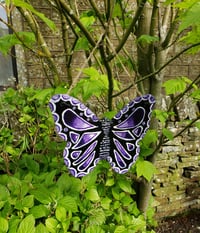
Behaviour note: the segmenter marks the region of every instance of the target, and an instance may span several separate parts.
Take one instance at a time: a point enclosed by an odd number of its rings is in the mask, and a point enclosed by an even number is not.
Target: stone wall
[[[172,216],[189,210],[190,209],[200,208],[200,132],[197,128],[193,127],[188,129],[184,132],[182,136],[179,136],[172,141],[163,146],[159,154],[156,164],[157,171],[154,179],[152,192],[155,199],[156,212],[156,216],[159,218],[167,216]],[[169,127],[174,133],[179,132],[184,127],[177,124],[173,124]]]

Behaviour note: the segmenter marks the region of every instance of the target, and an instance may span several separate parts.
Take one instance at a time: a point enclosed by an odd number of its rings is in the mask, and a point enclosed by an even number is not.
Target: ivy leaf
[[[156,170],[155,166],[151,163],[148,161],[146,161],[140,158],[136,163],[136,168],[137,176],[139,177],[144,176],[142,177],[146,178],[147,181],[150,181],[154,174]]]

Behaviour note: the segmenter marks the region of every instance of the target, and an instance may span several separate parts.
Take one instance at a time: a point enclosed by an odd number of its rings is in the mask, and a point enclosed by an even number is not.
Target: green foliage
[[[65,144],[55,137],[53,120],[47,105],[49,97],[58,91],[52,89],[36,90],[32,88],[25,88],[18,90],[8,89],[1,97],[1,116],[5,116],[0,135],[0,142],[2,146],[0,152],[1,157],[0,164],[1,173],[0,186],[0,216],[1,232],[14,233],[14,232],[21,233],[27,232],[38,233],[88,232],[92,233],[101,232],[147,232],[153,225],[152,212],[146,220],[137,208],[136,201],[136,191],[131,172],[125,175],[120,175],[114,172],[106,161],[100,162],[91,174],[86,176],[81,179],[75,178],[68,174],[67,170],[63,162],[62,154]],[[140,160],[137,166],[137,176],[143,176],[149,180],[154,170],[147,162]],[[145,172],[141,169],[145,165]],[[66,91],[66,89],[58,89],[61,90]]]
[[[44,22],[45,22],[48,27],[52,30],[54,31],[56,28],[56,26],[54,22],[46,17],[44,14],[38,11],[30,4],[22,0],[11,0],[12,3],[17,7],[21,7],[31,12],[37,16]],[[8,4],[8,5],[10,4],[10,0]]]
[[[146,35],[142,35],[138,38],[137,42],[144,46],[150,44],[154,42],[156,42],[160,39],[159,38],[155,36]]]
[[[151,162],[143,160],[142,158],[139,158],[136,163],[136,168],[137,176],[139,177],[143,176],[147,181],[150,181],[155,173],[156,172],[156,168],[155,167]]]
[[[178,32],[183,32],[185,29],[185,32],[181,38],[180,37],[180,41],[184,42],[189,45],[193,45],[196,44],[196,46],[192,47],[191,48],[188,52],[194,54],[198,52],[199,52],[200,48],[199,44],[200,42],[199,38],[200,32],[200,21],[199,16],[200,6],[200,2],[199,0],[195,0],[189,1],[190,0],[185,0],[178,3],[175,6],[182,10],[181,12],[182,12],[179,17],[180,23],[179,27]]]
[[[10,49],[15,45],[19,44],[20,45],[25,45],[27,47],[32,47],[36,40],[35,39],[35,35],[31,32],[17,32],[14,34],[8,34],[1,37],[0,38],[0,52],[5,55],[9,53]]]
[[[82,101],[86,101],[93,96],[99,97],[103,95],[106,96],[107,93],[109,88],[108,79],[106,75],[99,73],[99,71],[93,67],[89,67],[82,70],[82,71],[85,76],[86,77],[81,78],[79,82],[76,85],[71,92],[71,95],[80,97],[84,100]],[[118,91],[119,89],[119,84],[117,81],[113,79],[114,85],[114,90]]]

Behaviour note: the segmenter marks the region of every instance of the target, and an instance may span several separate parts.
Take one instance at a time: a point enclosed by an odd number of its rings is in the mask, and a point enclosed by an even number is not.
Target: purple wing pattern
[[[143,137],[149,127],[150,117],[155,100],[150,94],[140,97],[139,97],[132,101],[116,114],[112,120],[105,119],[99,120],[93,112],[78,100],[67,95],[57,95],[53,96],[49,103],[55,122],[57,132],[67,143],[63,154],[65,163],[73,176],[78,177],[86,175],[92,170],[101,159],[106,159],[114,170],[119,173],[122,174],[128,171],[133,163],[135,163],[140,151],[139,142]]]
[[[60,137],[64,139],[67,143],[63,153],[65,163],[72,175],[76,177],[80,177],[85,175],[89,173],[96,165],[100,159],[98,156],[99,146],[98,141],[103,137],[101,128],[100,127],[100,122],[94,113],[91,111],[84,105],[76,99],[67,95],[56,95],[52,97],[49,104],[55,123],[57,132]]]
[[[111,161],[113,169],[117,172],[121,174],[126,173],[135,162],[138,156],[140,151],[139,142],[144,136],[146,132],[149,127],[150,121],[150,117],[155,100],[152,95],[148,94],[141,97],[139,97],[132,101],[126,106],[121,110],[117,114],[112,120],[113,126],[111,129],[111,142],[112,146],[111,155],[112,161]]]

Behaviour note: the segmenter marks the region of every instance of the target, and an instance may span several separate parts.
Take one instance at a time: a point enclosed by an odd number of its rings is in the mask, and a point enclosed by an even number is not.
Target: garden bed
[[[193,211],[188,213],[173,217],[166,218],[161,221],[160,221],[159,225],[156,230],[156,233],[200,233],[200,210],[195,210]]]

